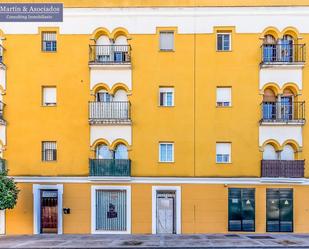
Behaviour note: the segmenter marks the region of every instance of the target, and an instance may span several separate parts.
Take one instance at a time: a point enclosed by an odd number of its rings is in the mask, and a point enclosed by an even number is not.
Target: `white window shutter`
[[[56,32],[43,32],[43,41],[56,41]]]
[[[227,102],[231,103],[231,88],[229,87],[218,87],[217,90],[217,102]]]
[[[216,143],[216,154],[219,155],[219,154],[224,155],[231,155],[231,143]]]
[[[173,50],[174,48],[174,33],[172,32],[160,32],[160,49],[163,50]]]
[[[44,87],[43,90],[43,98],[44,104],[56,104],[56,98],[57,100],[56,93],[56,88],[54,87]]]

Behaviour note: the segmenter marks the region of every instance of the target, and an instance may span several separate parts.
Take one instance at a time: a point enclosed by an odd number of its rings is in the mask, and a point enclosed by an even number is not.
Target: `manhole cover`
[[[275,239],[273,237],[269,236],[247,236],[248,238],[253,239]]]
[[[126,241],[122,243],[123,245],[128,246],[135,246],[140,245],[144,242],[140,241]]]

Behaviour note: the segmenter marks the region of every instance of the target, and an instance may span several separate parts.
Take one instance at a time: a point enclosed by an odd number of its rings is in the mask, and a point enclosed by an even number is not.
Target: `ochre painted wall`
[[[260,162],[262,155],[258,143],[258,130],[260,117],[260,104],[263,96],[259,94],[259,66],[261,55],[259,34],[241,34],[232,32],[232,52],[215,52],[216,34],[175,34],[175,52],[159,52],[159,35],[147,35],[132,34],[130,42],[132,49],[132,95],[130,96],[132,116],[132,146],[130,152],[133,176],[195,176],[260,177]],[[54,53],[41,52],[41,35],[5,35],[5,63],[7,67],[7,88],[4,100],[6,104],[4,117],[7,122],[7,145],[3,156],[7,160],[11,175],[74,176],[88,176],[88,158],[94,153],[90,150],[88,115],[88,102],[91,98],[89,83],[88,50],[91,35],[57,35],[58,51]],[[215,164],[216,142],[232,142],[232,163],[223,165]],[[175,163],[158,163],[158,143],[161,141],[175,142]],[[175,86],[175,107],[167,108],[158,106],[159,86]],[[232,86],[232,107],[224,108],[216,108],[216,86]],[[56,162],[41,162],[41,141],[57,141],[58,158]],[[42,87],[47,85],[57,86],[57,107],[41,107]],[[307,85],[308,73],[306,66],[303,70],[303,86],[302,95],[298,96],[299,102],[309,96]],[[303,149],[298,159],[306,158],[309,152],[305,146],[308,129],[305,124],[303,136]],[[308,41],[308,35],[304,34],[301,43]],[[306,177],[309,172],[306,166]]]
[[[89,36],[58,35],[58,52],[41,52],[41,34],[36,35],[7,35],[4,43],[5,49],[5,63],[7,67],[7,87],[4,99],[6,104],[5,115],[7,122],[7,149],[4,154],[7,160],[11,175],[88,175],[88,160],[90,151],[89,147],[88,100],[90,100],[88,58]],[[41,141],[57,141],[57,162],[41,162]],[[42,86],[50,86],[57,86],[57,107],[42,107]],[[18,150],[18,156],[15,155]]]
[[[309,198],[309,186],[273,185],[231,185],[225,186],[221,184],[180,184],[176,186],[181,186],[181,205],[182,233],[223,233],[227,232],[228,220],[228,188],[234,187],[247,188],[256,188],[255,200],[256,208],[256,233],[264,233],[266,225],[266,188],[294,188],[294,232],[303,233],[309,231],[309,225],[307,221],[309,217]],[[75,184],[64,184],[63,203],[63,207],[71,208],[71,214],[63,215],[63,232],[67,234],[78,233],[91,233],[91,184]],[[152,184],[124,184],[120,186],[131,186],[131,195],[132,233],[151,233],[152,221]],[[7,234],[33,234],[33,217],[32,213],[33,207],[32,184],[19,184],[21,191],[18,203],[15,209],[6,211],[6,230]],[[95,184],[95,186],[100,186],[103,184]]]

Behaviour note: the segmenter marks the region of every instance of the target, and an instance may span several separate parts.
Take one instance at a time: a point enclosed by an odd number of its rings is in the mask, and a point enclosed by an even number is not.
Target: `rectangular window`
[[[172,143],[159,143],[159,162],[173,162],[174,160],[174,144]]]
[[[173,51],[174,49],[174,32],[172,31],[161,31],[160,34],[160,50],[165,51]]]
[[[216,97],[216,104],[218,107],[227,106],[231,106],[231,87],[217,87],[216,92],[217,90]]]
[[[53,52],[55,52],[57,49],[57,43],[56,36],[56,32],[42,32],[42,51]]]
[[[43,87],[43,94],[42,101],[44,106],[55,106],[57,102],[57,94],[56,87]]]
[[[255,231],[255,189],[251,188],[229,188],[228,195],[228,224],[228,230],[231,231],[247,231],[245,232]]]
[[[43,141],[42,144],[42,161],[56,161],[57,159],[57,145],[55,141]]]
[[[159,101],[159,105],[162,106],[174,106],[174,88],[162,87],[160,87],[159,92],[160,90]]]
[[[266,221],[267,219],[266,230],[268,232],[293,232],[293,189],[266,189]]]
[[[231,49],[231,34],[229,33],[218,33],[217,36],[217,51],[230,51]]]
[[[231,143],[216,143],[216,163],[230,163],[231,161]]]

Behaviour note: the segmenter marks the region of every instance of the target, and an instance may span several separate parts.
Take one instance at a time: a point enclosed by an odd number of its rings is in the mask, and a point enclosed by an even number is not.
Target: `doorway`
[[[175,234],[176,232],[176,195],[175,191],[158,191],[156,196],[157,202],[156,200],[157,205],[156,212],[157,213],[156,218],[156,233],[159,234]]]
[[[181,186],[152,186],[152,234],[181,234]]]
[[[267,211],[266,217],[267,221],[267,225],[266,232],[293,232],[293,189],[267,189],[267,201],[266,205]]]
[[[58,233],[58,191],[56,190],[41,190],[40,196],[41,210],[41,212],[40,233]]]
[[[63,185],[61,184],[51,185],[47,185],[33,184],[33,234],[49,233],[53,233],[62,234],[63,229],[62,225],[63,225],[62,217],[63,217],[62,213],[63,193]]]

